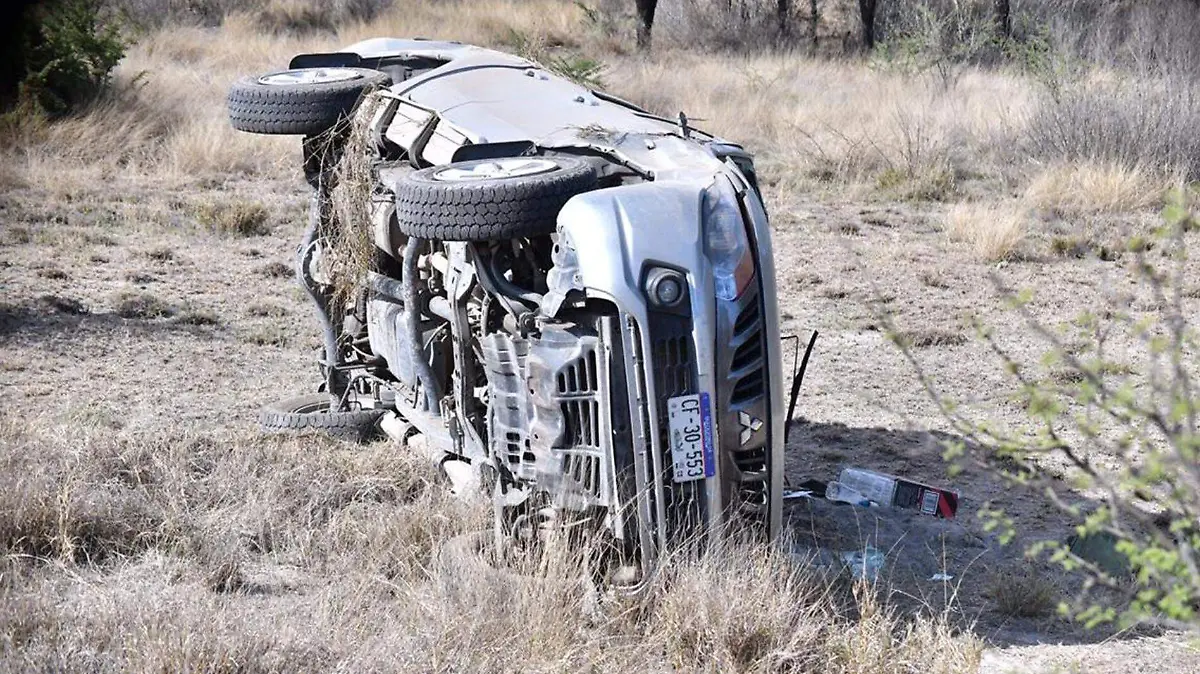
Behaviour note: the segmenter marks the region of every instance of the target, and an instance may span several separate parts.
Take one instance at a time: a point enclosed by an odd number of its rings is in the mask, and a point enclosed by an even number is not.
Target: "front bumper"
[[[624,387],[627,410],[628,471],[634,476],[624,508],[636,513],[638,546],[645,569],[652,568],[655,559],[672,543],[719,535],[735,516],[773,538],[779,531],[782,487],[783,397],[780,369],[777,307],[766,217],[757,198],[735,171],[724,171],[714,179],[731,179],[742,198],[757,266],[755,280],[736,302],[716,300],[710,266],[704,253],[700,211],[703,191],[708,185],[681,181],[662,181],[600,190],[574,197],[559,215],[559,244],[573,253],[573,282],[589,296],[611,301],[620,311],[619,325],[609,345],[614,365],[625,365],[613,384]],[[717,466],[711,478],[681,483],[673,482],[666,405],[670,397],[706,392],[712,401]],[[687,276],[689,301],[683,311],[655,311],[645,299],[641,284],[649,267],[676,268]],[[614,417],[614,428],[623,427]]]

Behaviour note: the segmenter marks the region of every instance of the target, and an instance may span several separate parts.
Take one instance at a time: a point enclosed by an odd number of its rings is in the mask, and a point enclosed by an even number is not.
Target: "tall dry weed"
[[[1136,212],[1161,205],[1165,192],[1177,181],[1153,171],[1134,166],[1086,162],[1077,164],[1060,163],[1047,167],[1032,179],[1025,193],[1025,200],[1034,207],[1063,214],[1108,213]]]
[[[946,214],[944,224],[947,235],[953,241],[966,243],[976,257],[983,261],[992,262],[1010,259],[1017,255],[1019,246],[1027,236],[1030,217],[1023,205],[1002,204],[958,203],[952,206]]]

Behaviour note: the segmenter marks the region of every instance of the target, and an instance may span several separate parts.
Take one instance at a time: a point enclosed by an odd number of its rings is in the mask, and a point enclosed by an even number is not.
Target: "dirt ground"
[[[840,551],[872,545],[888,553],[884,577],[898,605],[954,606],[966,625],[995,645],[984,658],[984,671],[1200,671],[1200,654],[1175,637],[1089,634],[1043,610],[1028,618],[999,610],[995,593],[1014,577],[1045,579],[1061,598],[1072,592],[1072,581],[1044,563],[1022,559],[1022,544],[1041,538],[1064,539],[1068,523],[1033,495],[1013,490],[976,470],[948,479],[934,434],[945,425],[908,364],[881,329],[880,310],[890,313],[900,328],[928,336],[914,353],[946,391],[1006,423],[1019,423],[1020,411],[1006,400],[1008,389],[999,366],[971,336],[968,319],[979,315],[998,328],[1016,354],[1034,361],[1044,346],[1024,335],[995,292],[990,273],[1015,286],[1036,288],[1035,311],[1048,318],[1074,316],[1126,282],[1121,261],[1051,257],[1043,240],[1030,240],[1022,260],[999,265],[980,263],[941,232],[939,204],[873,201],[850,203],[820,198],[771,203],[784,333],[820,332],[787,449],[789,481],[831,480],[844,465],[857,465],[952,487],[962,495],[958,518],[950,521],[802,499],[791,502],[788,512],[798,551]],[[306,300],[288,271],[301,230],[307,192],[298,174],[294,179],[184,186],[119,180],[65,197],[40,185],[13,185],[0,196],[0,386],[5,395],[2,416],[12,419],[48,417],[126,429],[169,432],[198,428],[250,429],[261,402],[311,388],[318,382],[312,356],[319,342]],[[261,203],[267,208],[266,233],[245,236],[214,231],[200,214],[211,204]],[[1004,548],[976,517],[982,504],[1004,506],[1018,522],[1019,540]],[[929,580],[942,571],[951,581]],[[1107,636],[1104,646],[1086,645]]]

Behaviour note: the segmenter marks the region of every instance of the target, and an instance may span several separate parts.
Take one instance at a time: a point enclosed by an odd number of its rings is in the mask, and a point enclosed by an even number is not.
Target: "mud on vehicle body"
[[[248,132],[306,134],[306,171],[314,190],[310,221],[297,262],[297,275],[314,300],[325,336],[322,392],[328,403],[267,407],[262,420],[268,428],[321,427],[345,432],[345,424],[384,425],[394,437],[418,430],[443,460],[467,463],[493,493],[499,541],[529,538],[549,528],[568,528],[605,544],[608,580],[633,588],[644,582],[665,550],[685,541],[709,540],[734,525],[773,538],[780,528],[785,404],[770,233],[751,158],[742,148],[689,127],[555,76],[528,60],[463,44],[374,38],[331,54],[298,55],[288,71],[240,81],[229,95],[230,122]],[[348,301],[340,298],[317,267],[341,246],[329,209],[329,175],[344,153],[345,120],[365,92],[372,90],[372,114],[361,116],[371,177],[370,220],[351,224],[370,230],[377,251]]]

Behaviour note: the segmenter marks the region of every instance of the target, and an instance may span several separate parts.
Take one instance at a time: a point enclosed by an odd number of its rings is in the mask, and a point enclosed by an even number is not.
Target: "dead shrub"
[[[265,303],[256,303],[251,305],[247,308],[247,312],[250,316],[259,317],[282,317],[288,315],[288,310],[284,307],[277,304]]]
[[[220,234],[245,237],[267,235],[272,230],[268,224],[269,211],[261,203],[239,200],[230,202],[212,202],[206,203],[197,208],[195,216],[201,226]]]
[[[1042,171],[1034,177],[1025,193],[1025,200],[1034,207],[1062,214],[1113,213],[1140,211],[1161,205],[1164,194],[1173,181],[1159,174],[1134,166],[1084,162],[1076,164],[1057,164]]]
[[[80,315],[89,313],[89,309],[78,299],[56,295],[48,294],[40,297],[39,300],[43,305],[57,312],[74,315]]]
[[[292,266],[279,262],[271,262],[259,268],[258,272],[262,275],[271,278],[290,278],[294,276],[295,272]]]
[[[921,349],[948,346],[958,346],[969,342],[967,335],[960,331],[941,328],[929,328],[897,332],[894,338],[909,348]]]
[[[69,278],[69,274],[63,270],[53,267],[38,270],[38,276],[51,280],[65,280]]]
[[[168,262],[176,259],[176,255],[174,251],[168,247],[160,246],[145,252],[146,257],[157,262]]]
[[[987,585],[987,594],[995,604],[996,609],[1005,616],[1033,618],[1049,616],[1057,607],[1061,594],[1059,588],[1043,574],[1024,570],[1008,570],[997,573]]]
[[[240,335],[241,339],[246,342],[258,346],[273,346],[280,347],[287,346],[291,341],[291,336],[289,332],[280,327],[274,326],[256,326],[245,331]]]
[[[170,531],[165,511],[137,485],[111,478],[120,476],[110,467],[123,465],[130,457],[129,448],[116,443],[101,441],[84,447],[82,452],[63,452],[43,436],[29,432],[26,426],[7,419],[0,420],[0,550],[76,563],[98,563],[138,552],[168,539]]]
[[[1010,259],[1016,256],[1018,247],[1025,238],[1028,215],[1022,208],[1008,204],[993,204],[959,203],[951,207],[945,217],[945,230],[950,240],[967,243],[971,247],[976,257],[989,262]]]
[[[114,301],[114,313],[123,318],[147,320],[170,317],[175,315],[178,310],[175,306],[153,294],[142,290],[127,290],[121,292]]]
[[[1045,95],[1028,120],[1027,127],[1029,149],[1034,156],[1053,161],[1088,162],[1120,166],[1130,170],[1141,169],[1168,175],[1178,173],[1191,180],[1200,178],[1200,137],[1193,131],[1200,126],[1200,82],[1189,76],[1095,75],[1062,91]]]
[[[214,311],[210,309],[198,308],[187,308],[180,312],[174,319],[176,323],[185,325],[200,326],[217,326],[221,324],[220,316]]]
[[[732,545],[700,560],[674,559],[652,597],[643,629],[662,640],[665,655],[673,667],[690,670],[712,667],[720,671],[803,671],[819,666],[829,657],[824,647],[826,631],[837,618],[826,583],[778,551],[752,546]]]

